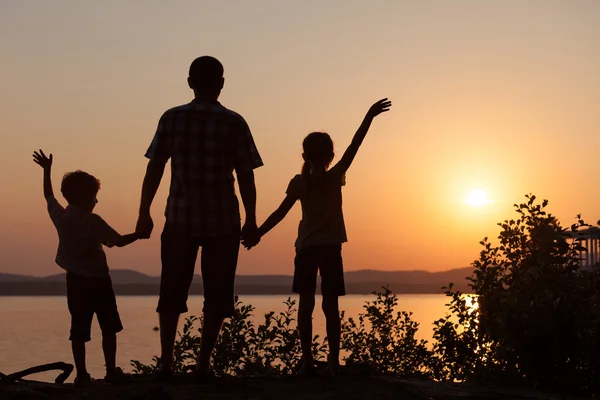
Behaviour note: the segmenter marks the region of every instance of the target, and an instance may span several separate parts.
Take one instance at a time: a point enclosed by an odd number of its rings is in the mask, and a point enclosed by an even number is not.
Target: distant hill
[[[349,271],[344,274],[348,294],[367,294],[386,286],[396,293],[442,293],[441,287],[453,282],[457,289],[468,292],[465,278],[471,274],[472,268],[468,267],[440,272],[430,272],[421,270],[395,271],[367,270]],[[61,295],[65,293],[65,273],[56,274],[45,277],[37,277],[21,275],[0,273],[0,295]],[[236,280],[236,292],[240,294],[290,294],[293,277],[289,275],[237,275]],[[117,270],[111,270],[111,275],[115,291],[118,295],[157,295],[160,281],[159,277],[151,276],[132,270]],[[201,277],[196,274],[189,294],[203,294]]]
[[[0,282],[24,282],[39,281],[45,279],[45,278],[34,277],[30,276],[13,274],[0,273]]]
[[[354,282],[377,281],[382,283],[387,282],[398,282],[428,284],[439,284],[446,285],[452,281],[463,280],[473,272],[470,266],[465,268],[455,269],[439,272],[432,272],[421,270],[401,270],[393,271],[367,270],[349,271],[345,273],[346,282]]]
[[[122,269],[116,269],[110,271],[111,278],[114,284],[156,284],[160,282],[160,278],[158,277],[150,276],[140,272],[132,270]],[[53,282],[64,281],[65,277],[65,273],[60,273],[54,275],[48,276],[43,278],[43,280],[49,282]]]

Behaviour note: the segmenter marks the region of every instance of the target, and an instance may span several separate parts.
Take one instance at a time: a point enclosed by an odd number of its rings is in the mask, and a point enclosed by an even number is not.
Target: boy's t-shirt
[[[289,183],[286,193],[290,196],[300,199],[302,210],[302,217],[298,230],[298,237],[294,246],[298,249],[313,245],[345,243],[347,239],[342,208],[342,187],[345,183],[345,168],[339,163],[326,172],[322,177],[312,178],[308,181],[300,175],[296,175]]]
[[[109,275],[109,270],[106,255],[102,246],[113,247],[121,236],[99,216],[76,206],[69,205],[65,210],[54,197],[49,197],[47,201],[49,215],[57,230],[59,239],[56,262],[62,268],[72,273],[90,277],[105,277]]]

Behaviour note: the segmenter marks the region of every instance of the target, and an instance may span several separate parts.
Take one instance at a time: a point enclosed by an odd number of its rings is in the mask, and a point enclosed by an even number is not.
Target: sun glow
[[[480,207],[488,203],[489,201],[486,194],[483,190],[475,189],[469,192],[466,199],[466,203],[472,206],[476,207]]]

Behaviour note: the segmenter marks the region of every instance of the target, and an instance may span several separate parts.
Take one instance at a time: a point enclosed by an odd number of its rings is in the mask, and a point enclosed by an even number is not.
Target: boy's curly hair
[[[81,170],[70,172],[65,174],[62,180],[61,187],[61,192],[69,204],[78,205],[82,206],[83,205],[88,204],[95,199],[100,187],[100,181],[93,176]]]

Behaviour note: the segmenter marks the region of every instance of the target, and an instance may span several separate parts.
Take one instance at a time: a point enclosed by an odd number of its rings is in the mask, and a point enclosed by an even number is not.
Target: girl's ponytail
[[[307,182],[309,181],[310,177],[311,170],[310,163],[309,161],[304,161],[303,166],[302,164],[301,175],[302,179],[303,179]]]

